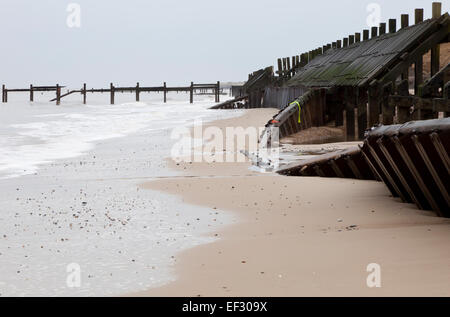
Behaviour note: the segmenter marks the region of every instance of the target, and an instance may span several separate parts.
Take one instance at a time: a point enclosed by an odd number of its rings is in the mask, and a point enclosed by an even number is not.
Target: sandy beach
[[[434,213],[418,210],[413,204],[404,204],[392,197],[383,183],[342,179],[284,177],[270,173],[262,174],[249,170],[250,163],[182,163],[178,165],[170,160],[168,166],[186,176],[177,178],[156,180],[141,184],[142,188],[180,197],[185,204],[206,207],[212,215],[224,211],[234,214],[234,223],[207,235],[219,240],[184,251],[176,256],[176,282],[133,295],[144,296],[450,296],[450,252],[448,248],[450,241],[450,220],[436,217]],[[216,121],[210,124],[224,129],[230,126],[263,126],[275,111],[272,109],[247,110],[242,117]],[[370,263],[377,263],[381,269],[381,287],[369,288],[366,281],[369,274],[366,269]]]

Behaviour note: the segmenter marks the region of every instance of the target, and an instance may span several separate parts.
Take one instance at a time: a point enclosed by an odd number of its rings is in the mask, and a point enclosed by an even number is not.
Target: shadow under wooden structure
[[[43,92],[56,91],[56,97],[49,102],[56,102],[58,106],[60,103],[62,98],[73,94],[80,93],[83,98],[83,104],[87,104],[87,93],[110,93],[110,103],[115,104],[115,94],[128,92],[131,93],[135,93],[136,101],[139,102],[141,93],[157,92],[162,92],[164,103],[167,103],[167,93],[172,92],[188,92],[190,95],[190,103],[194,103],[194,94],[210,95],[214,95],[216,103],[220,102],[220,96],[221,92],[220,85],[219,81],[214,84],[195,84],[191,82],[190,86],[184,87],[168,87],[164,81],[163,86],[151,87],[144,87],[140,86],[139,81],[136,86],[128,87],[115,87],[112,82],[109,88],[105,89],[88,89],[85,83],[80,90],[71,90],[61,95],[61,88],[66,87],[58,85],[54,86],[36,86],[30,85],[30,88],[22,89],[7,89],[4,84],[2,88],[2,103],[8,103],[8,93],[17,92],[30,92],[30,101],[34,102],[34,92]]]

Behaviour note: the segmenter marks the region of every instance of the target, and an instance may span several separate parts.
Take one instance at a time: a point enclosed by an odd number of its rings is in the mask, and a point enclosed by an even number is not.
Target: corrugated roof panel
[[[289,86],[295,86],[300,85],[309,87],[320,86],[324,87],[341,86],[356,86],[369,81],[385,67],[395,60],[417,40],[425,34],[437,23],[437,20],[427,20],[419,24],[402,29],[395,33],[389,33],[366,41],[355,43],[347,47],[339,49],[330,49],[325,54],[318,56],[299,71],[287,84]]]

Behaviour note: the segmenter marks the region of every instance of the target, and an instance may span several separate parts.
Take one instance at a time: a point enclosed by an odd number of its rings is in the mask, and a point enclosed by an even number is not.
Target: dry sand
[[[247,169],[251,164],[195,163],[191,164],[170,164],[189,177],[154,181],[141,185],[145,188],[181,196],[186,203],[205,206],[213,212],[224,210],[230,211],[237,215],[238,222],[212,234],[220,239],[216,242],[191,249],[178,255],[176,268],[177,282],[136,295],[140,296],[450,296],[450,221],[436,217],[432,212],[420,211],[412,204],[404,204],[390,196],[383,183],[342,179],[304,178],[278,176],[274,174],[258,174]],[[213,122],[217,126],[262,126],[275,110],[269,109],[248,110],[241,118]],[[370,262],[381,265],[381,288],[369,288],[365,282],[369,273],[365,270]]]

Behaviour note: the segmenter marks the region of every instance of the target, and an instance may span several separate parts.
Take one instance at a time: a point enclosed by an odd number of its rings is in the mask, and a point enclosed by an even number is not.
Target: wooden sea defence
[[[424,21],[424,10],[420,8],[415,10],[413,20],[406,14],[402,14],[399,19],[390,19],[376,27],[353,33],[333,42],[289,58],[278,58],[276,65],[278,70],[274,72],[273,67],[267,67],[249,75],[249,80],[243,87],[243,92],[248,98],[248,104],[243,105],[251,108],[269,106],[279,108],[283,123],[279,126],[284,132],[291,133],[309,127],[298,123],[291,127],[296,115],[289,105],[305,94],[318,89],[325,89],[325,98],[317,112],[323,112],[324,124],[344,128],[346,139],[350,141],[364,139],[365,130],[380,124],[388,125],[416,120],[434,119],[448,116],[450,112],[450,65],[440,65],[440,45],[450,42],[450,17],[448,13],[442,14],[442,4],[436,1],[432,5],[432,17]],[[430,64],[430,79],[424,80],[424,64]],[[303,103],[306,112],[316,106]],[[269,121],[268,126],[280,123]],[[284,100],[283,94],[287,95],[290,100]],[[425,60],[425,56],[429,56],[429,63]],[[291,96],[290,91],[298,95]],[[284,118],[292,116],[290,120]]]
[[[3,83],[2,90],[2,103],[8,103],[8,93],[27,92],[30,94],[30,102],[34,102],[34,92],[50,92],[54,91],[56,93],[56,97],[50,101],[60,105],[62,98],[74,94],[81,94],[83,104],[87,104],[87,94],[102,93],[106,93],[110,94],[110,104],[115,104],[115,97],[117,93],[135,93],[135,100],[139,103],[141,93],[159,92],[163,93],[163,100],[165,104],[167,101],[167,94],[170,92],[184,92],[189,93],[189,97],[190,103],[194,103],[194,94],[203,95],[214,95],[216,103],[220,102],[220,94],[222,93],[219,80],[217,83],[211,84],[194,84],[192,81],[189,86],[173,87],[168,87],[165,81],[162,86],[150,87],[141,86],[139,82],[135,86],[127,87],[116,87],[112,82],[109,88],[103,89],[88,89],[85,83],[82,88],[77,90],[71,90],[61,95],[61,89],[66,87],[58,84],[54,86],[36,86],[30,85],[30,88],[18,89],[13,89],[7,88]]]
[[[327,154],[311,159],[289,165],[280,169],[278,173],[290,176],[312,176],[383,180],[393,196],[399,198],[406,203],[414,203],[420,209],[434,210],[439,216],[450,217],[450,198],[449,194],[450,174],[450,118],[420,121],[413,121],[399,125],[380,126],[369,131],[366,135],[363,146]]]

